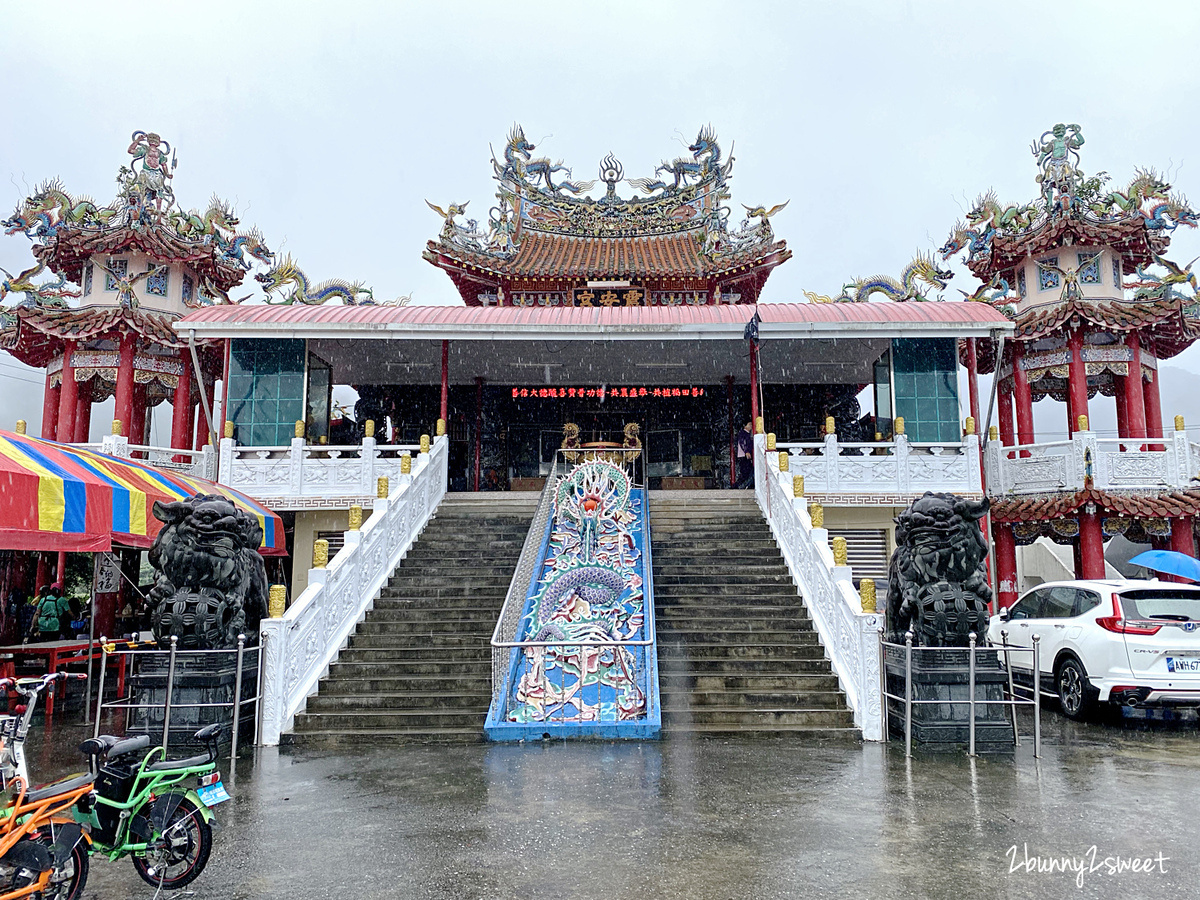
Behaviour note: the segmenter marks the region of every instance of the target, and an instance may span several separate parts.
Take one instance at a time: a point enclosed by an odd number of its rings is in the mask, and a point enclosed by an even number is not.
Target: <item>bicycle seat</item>
[[[25,796],[25,803],[37,803],[55,796],[70,793],[83,787],[90,785],[94,782],[94,776],[88,773],[83,773],[69,778],[48,784],[27,792]]]
[[[223,723],[214,723],[199,729],[194,735],[195,741],[205,742],[213,739],[219,735],[227,726]]]
[[[81,753],[90,756],[105,756],[110,759],[145,749],[151,745],[151,736],[143,734],[134,737],[123,739],[110,735],[101,735],[87,740],[80,744],[79,749]]]
[[[150,765],[146,767],[145,771],[152,772],[195,767],[206,765],[213,762],[213,757],[208,753],[204,753],[192,757],[172,760],[164,760]]]

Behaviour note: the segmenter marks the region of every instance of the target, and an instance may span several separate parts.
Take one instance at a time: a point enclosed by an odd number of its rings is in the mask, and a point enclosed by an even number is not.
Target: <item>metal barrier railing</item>
[[[113,643],[102,637],[100,641],[102,653],[98,682],[95,722],[93,736],[99,736],[103,711],[130,710],[147,710],[146,725],[152,720],[149,711],[161,710],[163,718],[161,746],[166,749],[169,741],[172,712],[185,709],[225,708],[231,710],[231,766],[235,763],[239,745],[240,722],[246,705],[252,704],[256,744],[259,725],[259,703],[262,689],[261,646],[245,647],[246,635],[239,634],[237,648],[218,650],[179,650],[176,636],[171,637],[169,650],[164,650],[156,643]],[[179,657],[212,660],[234,658],[233,699],[228,701],[174,703]],[[165,657],[167,668],[162,702],[134,702],[129,686],[130,680],[147,673],[139,671],[139,664],[151,657]],[[115,700],[104,702],[105,678],[109,657],[125,655],[125,697],[118,695]],[[242,687],[248,670],[256,674],[253,695],[247,698],[242,696]],[[153,673],[154,677],[163,677],[158,673]]]
[[[1007,643],[1007,631],[1001,631],[1002,643],[978,645],[976,634],[971,632],[968,648],[913,647],[913,632],[906,632],[904,645],[884,640],[884,630],[879,628],[879,639],[881,692],[883,696],[883,732],[886,739],[890,732],[888,699],[904,704],[905,756],[911,758],[912,732],[912,709],[914,705],[969,705],[969,756],[976,756],[976,733],[977,707],[998,705],[1011,707],[1014,746],[1020,746],[1020,736],[1017,719],[1017,706],[1033,706],[1033,757],[1038,760],[1041,756],[1040,663],[1040,636],[1034,634],[1032,648],[1018,647]],[[968,681],[968,697],[964,699],[941,698],[920,700],[913,698],[912,662],[914,652],[944,652],[948,649],[965,651],[969,658]],[[976,698],[977,655],[981,652],[990,655],[1002,655],[1007,678],[1007,697],[999,700],[980,700]],[[887,692],[886,648],[904,650],[904,668],[905,692],[903,696]],[[1030,697],[1018,696],[1018,689],[1024,690],[1024,686],[1015,684],[1011,657],[1014,653],[1018,655],[1028,653],[1032,655],[1031,666],[1033,683]]]

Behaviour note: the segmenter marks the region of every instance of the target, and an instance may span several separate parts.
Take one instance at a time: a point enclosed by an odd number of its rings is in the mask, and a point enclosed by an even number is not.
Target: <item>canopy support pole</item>
[[[195,329],[190,329],[188,343],[195,374],[200,390],[201,402],[209,435],[209,443],[216,445],[216,439],[213,424],[212,412],[204,386],[202,372],[195,343]]]

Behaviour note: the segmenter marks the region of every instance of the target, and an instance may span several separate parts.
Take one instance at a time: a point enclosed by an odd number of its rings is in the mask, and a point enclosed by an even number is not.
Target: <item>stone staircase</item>
[[[806,733],[850,739],[858,735],[852,716],[781,555],[751,491],[693,492],[662,491],[650,493],[654,589],[664,735],[687,733]]]
[[[314,745],[366,740],[479,741],[490,700],[490,640],[537,504],[538,494],[448,494],[343,651],[283,743]]]

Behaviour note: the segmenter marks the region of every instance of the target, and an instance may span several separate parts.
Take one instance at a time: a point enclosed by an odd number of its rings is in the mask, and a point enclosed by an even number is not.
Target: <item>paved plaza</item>
[[[241,762],[207,871],[193,886],[197,900],[324,898],[818,898],[1194,897],[1200,895],[1197,756],[1200,738],[1195,725],[1069,724],[1047,705],[1044,759],[1035,762],[1027,744],[1013,757],[920,756],[906,762],[902,746],[762,740],[672,739],[660,743],[508,745],[397,745],[326,751],[269,749]],[[86,896],[114,900],[153,896],[128,863],[94,859]],[[68,771],[73,763],[63,751],[81,730],[61,727],[30,756],[34,773],[48,777]],[[1150,858],[1149,871],[1114,873],[1112,869]],[[1053,859],[1075,870],[1038,874]]]

